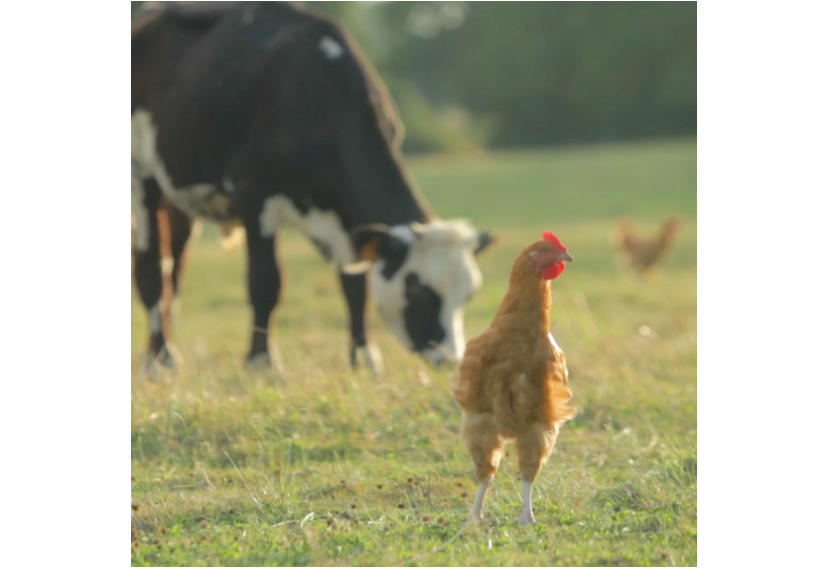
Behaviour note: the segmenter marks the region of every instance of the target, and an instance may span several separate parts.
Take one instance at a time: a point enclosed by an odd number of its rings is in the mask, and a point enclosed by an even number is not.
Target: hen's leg
[[[532,505],[532,483],[524,480],[522,481],[523,487],[523,507],[520,516],[515,520],[519,524],[530,524],[536,522]]]
[[[542,466],[552,451],[556,440],[557,430],[541,424],[537,424],[516,439],[516,446],[523,486],[523,506],[521,514],[517,519],[517,523],[522,524],[536,523],[532,505],[532,485]]]
[[[474,462],[477,480],[479,484],[475,499],[466,524],[480,524],[485,522],[482,516],[485,496],[498,468],[502,455],[502,443],[493,416],[489,414],[472,414],[462,413],[462,438]]]

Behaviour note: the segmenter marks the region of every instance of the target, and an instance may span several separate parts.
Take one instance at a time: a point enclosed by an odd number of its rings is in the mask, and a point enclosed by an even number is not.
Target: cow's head
[[[463,323],[464,305],[481,285],[481,275],[474,257],[493,241],[489,233],[476,231],[467,221],[455,220],[392,226],[374,225],[361,227],[352,232],[355,248],[364,260],[372,262],[370,288],[380,315],[396,336],[410,349],[421,354],[432,363],[457,362],[462,358],[465,345]]]

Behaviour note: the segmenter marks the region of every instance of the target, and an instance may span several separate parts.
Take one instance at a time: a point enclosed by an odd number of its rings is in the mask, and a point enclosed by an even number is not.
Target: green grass
[[[371,312],[370,333],[382,350],[389,371],[380,380],[348,367],[346,315],[334,272],[296,232],[284,232],[279,245],[287,279],[274,330],[285,373],[246,373],[242,366],[250,319],[243,278],[243,251],[223,252],[210,226],[192,249],[174,337],[185,361],[179,373],[152,383],[137,375],[146,340],[146,320],[135,291],[132,296],[132,565],[525,565],[696,565],[696,358],[696,142],[688,140],[542,151],[501,153],[469,159],[427,158],[408,162],[434,210],[444,218],[465,217],[502,237],[479,261],[485,285],[467,306],[467,338],[486,327],[505,291],[509,268],[518,251],[548,229],[557,233],[576,259],[553,285],[552,331],[568,358],[577,417],[563,426],[556,449],[534,487],[537,526],[521,527],[512,522],[522,508],[516,458],[510,445],[484,510],[491,527],[462,529],[475,489],[472,464],[458,439],[459,412],[449,393],[451,370],[432,370],[401,348]],[[607,239],[619,215],[632,215],[649,232],[670,214],[681,214],[686,222],[674,250],[655,275],[643,281],[621,267]]]

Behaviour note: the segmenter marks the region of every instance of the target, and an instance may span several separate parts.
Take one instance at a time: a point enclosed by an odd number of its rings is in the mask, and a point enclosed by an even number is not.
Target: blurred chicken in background
[[[680,217],[671,217],[664,223],[657,236],[651,238],[641,237],[637,226],[633,219],[626,217],[621,219],[617,228],[612,237],[612,243],[623,255],[630,266],[641,274],[645,274],[661,260],[674,243],[682,224]]]

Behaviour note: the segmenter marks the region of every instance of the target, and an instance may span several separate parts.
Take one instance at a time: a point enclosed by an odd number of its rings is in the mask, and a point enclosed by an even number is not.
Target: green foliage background
[[[504,148],[612,141],[696,134],[697,111],[697,4],[693,2],[304,2],[308,8],[333,15],[351,31],[377,67],[398,104],[408,132],[405,152],[462,151],[483,147]],[[142,3],[133,1],[133,12]]]

